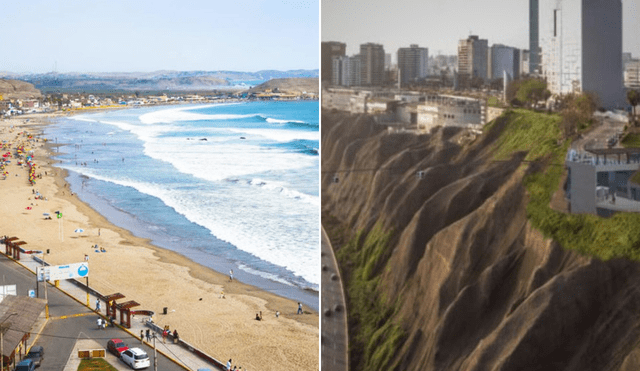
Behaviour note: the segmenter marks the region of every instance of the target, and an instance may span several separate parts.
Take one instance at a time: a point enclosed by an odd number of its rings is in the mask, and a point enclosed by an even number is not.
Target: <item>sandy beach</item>
[[[115,226],[94,210],[70,194],[63,170],[56,168],[49,154],[55,144],[37,138],[40,126],[49,124],[46,116],[39,115],[0,120],[0,140],[11,146],[2,150],[2,155],[9,151],[13,154],[20,143],[35,151],[36,174],[43,176],[30,186],[27,166],[17,166],[17,160],[13,158],[4,170],[8,172],[5,180],[0,176],[3,191],[0,197],[0,235],[15,236],[26,242],[25,248],[52,251],[45,259],[52,264],[65,264],[83,261],[85,254],[89,254],[90,286],[104,294],[121,293],[129,300],[134,300],[141,304],[139,308],[155,311],[154,321],[160,325],[167,325],[178,330],[183,339],[225,363],[230,358],[245,370],[319,370],[319,324],[318,314],[305,309],[305,315],[296,315],[297,306],[296,302],[236,281],[230,283],[228,277],[196,263],[176,253],[153,246],[148,241],[134,236],[126,230]],[[94,253],[90,247],[97,244],[110,246],[106,253]],[[63,213],[62,222],[55,218],[55,210]],[[255,314],[262,311],[263,321],[254,320]],[[50,213],[54,219],[46,220],[43,213]],[[44,199],[35,199],[35,192],[39,192]],[[168,307],[168,315],[161,314],[164,307]],[[83,233],[73,233],[77,228],[83,228]],[[279,319],[274,315],[277,310],[281,313]],[[33,141],[28,141],[28,134],[33,135]]]

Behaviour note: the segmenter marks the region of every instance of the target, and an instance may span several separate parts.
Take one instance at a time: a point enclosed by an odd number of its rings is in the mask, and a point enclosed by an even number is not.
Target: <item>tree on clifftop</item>
[[[627,99],[630,104],[631,104],[633,111],[633,115],[635,118],[636,113],[636,109],[635,111],[636,106],[640,104],[640,91],[636,90],[628,90],[627,93]]]
[[[596,110],[599,104],[599,100],[597,96],[590,92],[585,92],[580,94],[570,94],[563,96],[561,101],[562,115],[563,119],[561,123],[563,133],[565,138],[567,138],[575,134],[580,130],[587,128],[593,123],[593,114]]]

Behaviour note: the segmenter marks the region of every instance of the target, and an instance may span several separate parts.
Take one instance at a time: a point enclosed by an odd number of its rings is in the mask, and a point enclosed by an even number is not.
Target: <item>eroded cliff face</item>
[[[429,135],[390,134],[370,117],[322,112],[322,200],[323,224],[330,223],[352,237],[361,230],[366,236],[376,225],[387,231],[394,231],[389,244],[379,257],[373,257],[373,271],[369,274],[376,279],[377,299],[390,308],[391,317],[373,325],[381,328],[391,322],[400,326],[403,333],[400,340],[392,343],[393,349],[377,355],[371,348],[387,346],[383,336],[372,344],[353,347],[351,367],[358,370],[377,368],[404,370],[630,370],[640,368],[640,264],[622,259],[603,262],[566,250],[531,227],[526,218],[527,197],[522,181],[530,167],[522,164],[523,153],[503,162],[492,161],[491,146],[502,126],[498,121],[492,130],[465,147],[458,144],[463,133],[455,129],[439,130]],[[347,280],[353,280],[358,263],[342,256],[341,263]],[[364,325],[353,319],[350,338],[355,339]],[[338,251],[344,245],[334,236]],[[424,170],[423,180],[415,175]]]

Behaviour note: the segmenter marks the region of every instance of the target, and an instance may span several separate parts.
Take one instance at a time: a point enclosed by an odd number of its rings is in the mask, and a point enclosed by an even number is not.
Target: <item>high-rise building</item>
[[[564,94],[576,92],[592,92],[598,96],[601,106],[608,108],[623,107],[625,103],[623,87],[622,42],[622,0],[539,0],[539,44],[542,50],[542,71],[552,94]]]
[[[327,42],[321,42],[321,81],[325,82],[329,82],[332,80],[333,74],[332,70],[333,58],[339,56],[344,56],[346,52],[346,44],[340,42],[331,41]]]
[[[630,59],[625,63],[624,76],[624,84],[626,88],[633,89],[640,89],[640,59]]]
[[[485,39],[479,39],[477,35],[472,35],[468,38],[459,41],[458,50],[458,83],[460,87],[469,87],[473,78],[479,78],[486,81],[488,77],[488,41]]]
[[[528,75],[530,72],[530,51],[528,50],[524,49],[520,50],[520,74],[523,75]]]
[[[332,76],[331,83],[332,85],[347,86],[357,86],[361,85],[361,76],[360,59],[359,54],[353,57],[343,56],[334,57],[332,65]]]
[[[385,70],[387,70],[391,68],[392,60],[392,56],[390,53],[386,53],[385,56],[385,67],[384,65]]]
[[[332,61],[332,75],[331,84],[333,85],[348,86],[349,70],[349,56],[335,56]]]
[[[350,73],[348,77],[348,86],[361,86],[362,84],[361,75],[361,64],[360,55],[355,55],[349,58],[349,65]]]
[[[385,53],[382,45],[373,43],[360,44],[361,83],[365,86],[382,86],[384,83],[384,78],[385,72],[384,68],[385,60]]]
[[[406,85],[407,83],[427,76],[428,72],[428,48],[420,48],[417,44],[413,44],[408,48],[399,48],[397,54],[398,68],[400,72],[401,85]]]
[[[519,49],[499,44],[495,44],[491,46],[491,50],[489,56],[489,68],[490,74],[489,79],[493,80],[498,79],[503,77],[503,73],[506,72],[512,81],[520,78],[520,51]]]
[[[533,74],[539,73],[540,65],[539,33],[539,0],[529,0],[530,7],[529,18],[530,33],[529,36],[530,37],[529,48],[530,53],[529,60],[528,73]]]

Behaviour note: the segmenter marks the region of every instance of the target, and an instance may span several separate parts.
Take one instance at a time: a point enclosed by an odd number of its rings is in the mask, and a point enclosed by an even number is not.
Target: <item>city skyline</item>
[[[416,44],[429,49],[429,56],[446,55],[456,55],[458,41],[472,35],[477,35],[483,39],[488,39],[489,45],[502,44],[522,49],[529,49],[529,0],[510,2],[491,0],[464,1],[458,0],[431,2],[404,1],[396,2],[355,0],[351,1],[323,0],[321,4],[322,22],[321,41],[343,41],[347,46],[346,55],[358,54],[360,44],[371,42],[383,45],[386,53],[392,54],[396,63],[398,48]],[[640,20],[637,13],[640,9],[640,0],[624,0],[623,5],[623,51],[632,53],[635,58],[640,57]]]
[[[275,1],[255,0],[239,3],[199,0],[178,6],[170,0],[144,1],[129,1],[119,0],[86,2],[74,0],[55,1],[35,0],[27,2],[4,2],[0,22],[5,30],[0,57],[0,72],[28,73],[65,72],[149,72],[161,70],[205,71],[226,70],[248,72],[271,69],[278,70],[319,69],[319,0],[287,0]]]

